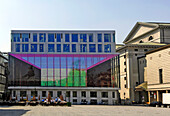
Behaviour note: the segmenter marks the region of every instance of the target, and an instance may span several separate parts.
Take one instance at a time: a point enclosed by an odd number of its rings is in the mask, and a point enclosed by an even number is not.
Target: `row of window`
[[[75,44],[63,44],[63,52],[77,52],[76,49],[77,45]],[[20,49],[21,45],[22,45],[22,52],[29,52],[29,44],[20,44],[15,44],[15,51],[17,52],[21,52]],[[48,44],[48,52],[61,52],[61,44],[57,44],[56,47],[56,51],[55,48],[55,44]],[[31,44],[30,47],[31,47],[30,52],[38,52],[38,45],[36,44]],[[88,52],[87,48],[87,44],[80,44],[80,52]],[[109,53],[111,52],[111,44],[108,44],[104,45],[104,52]],[[89,44],[89,52],[96,52],[96,44]],[[39,52],[44,52],[44,44],[39,44]],[[102,48],[102,44],[98,44],[98,52],[103,52]],[[72,47],[72,51],[70,51],[70,47]]]
[[[22,40],[22,42],[29,42],[30,34],[28,33],[23,33],[21,34],[17,33],[13,33],[12,36],[12,41],[15,42],[20,42],[20,37]],[[61,33],[53,34],[55,33],[48,33],[48,42],[61,42],[61,41],[63,38],[63,34]],[[74,42],[78,42],[78,34],[65,34],[65,42]],[[87,37],[89,40],[88,42],[94,42],[94,39],[93,34],[80,34],[80,42],[87,42]],[[46,33],[39,33],[39,42],[46,42]],[[111,42],[111,34],[104,34],[104,42]],[[33,33],[33,42],[38,42],[38,38],[37,33]],[[102,42],[102,34],[97,34],[97,40],[98,42]],[[113,34],[113,42],[115,42],[115,34]],[[70,40],[71,38],[71,41]]]
[[[97,92],[93,91],[90,92],[90,97],[97,98]],[[25,91],[20,91],[20,97],[26,97],[27,96],[27,92]],[[101,97],[104,98],[108,98],[108,92],[101,92]],[[31,96],[39,97],[38,96],[37,91],[31,91]],[[77,91],[72,91],[72,97],[77,97]],[[86,97],[86,91],[81,91],[81,97]],[[47,97],[47,95],[46,91],[42,91],[42,97]],[[70,91],[66,91],[66,95],[65,93],[66,97],[71,97]],[[57,91],[57,97],[61,97],[59,96],[62,95],[62,91]],[[49,91],[50,96],[53,97],[55,97],[53,95],[53,91]],[[115,92],[112,92],[112,98],[115,98]],[[13,97],[16,97],[16,93],[17,92],[13,91]]]

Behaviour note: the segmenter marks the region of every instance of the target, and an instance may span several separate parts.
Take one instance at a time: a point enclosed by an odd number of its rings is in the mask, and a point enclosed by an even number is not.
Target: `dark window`
[[[53,91],[49,91],[51,97],[53,97]]]
[[[70,97],[70,91],[66,91],[66,97]]]
[[[87,52],[87,44],[80,44],[80,52]]]
[[[126,55],[124,55],[124,58],[126,58]]]
[[[149,50],[148,49],[144,49],[145,52]]]
[[[86,97],[86,91],[82,91],[81,94],[82,97]]]
[[[22,36],[22,42],[29,42],[29,34],[27,33],[23,33]]]
[[[61,34],[57,34],[57,42],[61,42]]]
[[[29,50],[29,45],[27,44],[22,44],[22,52],[28,52]]]
[[[113,34],[113,42],[115,42],[115,34]]]
[[[57,97],[61,97],[59,96],[63,93],[61,91],[57,91]]]
[[[33,42],[37,42],[37,34],[35,32],[33,35]]]
[[[86,34],[80,34],[80,42],[87,42],[87,38]]]
[[[57,44],[57,52],[61,52],[61,44]]]
[[[13,97],[16,97],[16,91],[13,91]]]
[[[70,42],[69,34],[65,34],[65,42]]]
[[[46,97],[46,91],[42,91],[42,97]]]
[[[39,52],[44,52],[44,44],[39,44]]]
[[[70,52],[70,44],[63,44],[63,52]]]
[[[124,80],[126,80],[126,77],[124,77]]]
[[[111,52],[111,44],[108,44],[104,45],[104,52],[109,53]]]
[[[138,51],[138,49],[134,49],[134,51]]]
[[[163,83],[163,69],[159,69],[159,75],[160,83]]]
[[[16,52],[20,52],[20,44],[16,44],[16,46],[15,44]]]
[[[26,97],[26,91],[20,91],[20,97]]]
[[[125,60],[124,65],[126,65],[126,61]]]
[[[112,98],[115,98],[115,92],[112,92]]]
[[[77,91],[73,91],[73,97],[77,97]]]
[[[136,85],[138,85],[138,82],[136,82]]]
[[[153,39],[153,37],[151,35],[148,40],[149,40],[149,41]]]
[[[36,98],[37,96],[37,91],[31,91],[31,97],[35,96]]]
[[[102,52],[102,44],[98,44],[98,52]]]
[[[111,42],[111,34],[104,34],[104,42]]]
[[[44,33],[40,33],[39,36],[39,42],[46,42],[46,34]]]
[[[31,44],[31,52],[37,52],[37,44]]]
[[[108,92],[102,92],[102,98],[108,98]]]
[[[76,44],[72,44],[72,52],[76,52]]]
[[[97,97],[97,92],[90,92],[90,97]]]
[[[142,39],[139,43],[143,43]]]
[[[124,89],[125,88],[127,87],[125,83]]]
[[[55,45],[53,44],[48,44],[48,52],[55,52]]]
[[[98,37],[98,42],[102,42],[102,34],[98,34],[97,39]]]
[[[93,34],[89,34],[89,42],[93,42]]]
[[[72,42],[78,42],[78,34],[72,34]]]
[[[15,42],[20,42],[20,34],[18,33],[13,33],[12,36],[12,41]]]
[[[134,55],[137,56],[137,54]]]
[[[94,44],[89,44],[89,52],[96,52],[96,45]]]
[[[48,34],[48,42],[54,42],[54,34]]]
[[[73,102],[76,103],[77,103],[77,99],[73,99]]]
[[[124,72],[126,72],[126,68],[125,67]]]

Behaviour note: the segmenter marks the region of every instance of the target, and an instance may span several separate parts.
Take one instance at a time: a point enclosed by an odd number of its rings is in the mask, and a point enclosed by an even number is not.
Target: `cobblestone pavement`
[[[113,106],[95,105],[73,105],[72,107],[58,106],[10,106],[12,107],[4,106],[0,106],[0,116],[21,116],[19,115],[28,116],[118,116],[116,115],[123,116],[170,116],[170,108],[161,108],[151,107],[133,106]]]

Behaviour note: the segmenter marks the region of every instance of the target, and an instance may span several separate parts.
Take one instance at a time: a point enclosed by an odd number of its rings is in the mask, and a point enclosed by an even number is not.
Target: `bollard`
[[[167,104],[167,108],[170,108],[169,104],[168,106]]]
[[[156,105],[156,107],[159,107],[159,105]]]
[[[161,105],[161,108],[164,108],[164,105]]]

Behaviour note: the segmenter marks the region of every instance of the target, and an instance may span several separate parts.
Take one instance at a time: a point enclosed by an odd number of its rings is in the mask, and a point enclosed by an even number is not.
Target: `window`
[[[98,34],[98,36],[97,34],[98,42],[102,42],[102,34]]]
[[[93,42],[93,34],[89,34],[89,42]]]
[[[12,33],[12,41],[15,42],[20,42],[20,34],[18,33]]]
[[[31,91],[31,98],[33,96],[37,97],[37,91]]]
[[[134,55],[137,56],[137,54]]]
[[[72,34],[72,42],[78,42],[78,34]]]
[[[102,52],[102,44],[98,44],[98,52]]]
[[[97,92],[90,92],[90,97],[97,97]]]
[[[124,88],[126,88],[127,87],[125,83]]]
[[[80,44],[80,52],[87,52],[87,44]]]
[[[125,67],[124,72],[126,72],[126,68]]]
[[[31,44],[31,52],[37,52],[37,44]]]
[[[86,97],[86,91],[82,91],[81,94],[82,97]]]
[[[70,34],[65,34],[65,42],[70,42],[69,35]]]
[[[28,52],[29,50],[29,45],[27,44],[22,44],[22,52]]]
[[[63,94],[62,93],[61,91],[57,91],[57,97],[61,97],[59,96]]]
[[[126,61],[125,60],[124,65],[126,65]]]
[[[95,44],[89,44],[89,52],[96,52],[96,48]]]
[[[40,33],[39,36],[39,42],[46,42],[46,34],[44,33]]]
[[[139,43],[143,43],[143,41],[141,39]]]
[[[54,42],[54,34],[50,34],[49,32],[48,37],[48,42]]]
[[[61,36],[63,35],[58,33],[57,36],[57,42],[61,42],[61,38],[63,38]]]
[[[73,97],[77,97],[77,91],[73,91]]]
[[[13,91],[13,97],[16,97],[16,91]]]
[[[39,52],[44,52],[44,44],[39,44]]]
[[[111,44],[107,44],[105,45],[104,46],[104,50],[106,53],[110,53],[111,51]]]
[[[20,91],[20,97],[26,97],[26,91]]]
[[[61,52],[61,44],[57,44],[57,52]]]
[[[66,91],[66,97],[70,97],[70,91]]]
[[[42,97],[46,97],[46,91],[42,91]]]
[[[159,69],[159,75],[160,83],[163,83],[163,69]]]
[[[73,99],[73,102],[76,103],[77,103],[77,99]]]
[[[126,58],[126,55],[124,55],[124,58]]]
[[[80,42],[87,42],[87,35],[85,34],[80,34]]]
[[[23,33],[22,36],[22,42],[29,42],[29,33]]]
[[[37,42],[37,33],[33,33],[33,42]]]
[[[102,92],[102,98],[108,98],[108,92]]]
[[[109,34],[104,34],[104,42],[111,42],[111,35]]]
[[[54,44],[48,44],[48,52],[55,52],[55,49]]]
[[[138,49],[134,49],[134,51],[138,51]]]
[[[124,80],[126,80],[126,77],[124,77]]]
[[[70,52],[70,44],[63,44],[63,52]]]
[[[115,34],[113,34],[113,42],[115,42]]]
[[[149,51],[147,50],[149,49],[144,49],[145,52]]]
[[[112,98],[115,98],[115,92],[112,92]]]
[[[53,97],[53,91],[49,91],[50,96]]]
[[[149,41],[153,39],[153,37],[151,35],[148,40],[149,40]]]
[[[72,44],[72,52],[76,52],[76,44]]]
[[[16,44],[16,46],[15,44],[16,52],[20,52],[20,44]]]

